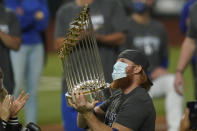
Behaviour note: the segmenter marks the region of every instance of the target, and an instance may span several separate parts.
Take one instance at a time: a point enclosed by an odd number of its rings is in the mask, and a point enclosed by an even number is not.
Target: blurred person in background
[[[191,6],[196,2],[197,2],[197,0],[187,0],[184,5],[181,13],[180,22],[180,28],[183,33],[186,34],[190,21],[189,14]],[[195,97],[197,100],[197,62],[196,64],[197,60],[197,53],[196,50],[192,58],[191,63],[193,71],[194,80],[195,90]]]
[[[0,65],[5,73],[4,79],[3,83],[9,94],[12,94],[14,90],[14,77],[11,63],[10,56],[10,50],[18,50],[20,46],[21,42],[21,32],[19,23],[16,15],[10,10],[5,8],[3,0],[0,0],[0,39]]]
[[[0,67],[0,131],[21,131],[22,127],[22,126],[18,121],[17,115],[19,111],[23,108],[29,96],[29,94],[24,95],[24,92],[22,92],[16,100],[14,100],[14,96],[8,95],[8,94],[7,90],[3,87],[3,81],[4,75],[2,70]]]
[[[133,10],[133,8],[131,4],[130,5],[131,1],[132,0],[116,0],[119,1],[121,3],[125,11],[127,16],[130,16],[132,14]]]
[[[44,60],[44,54],[43,41],[41,37],[41,32],[42,32],[46,29],[48,22],[49,14],[46,0],[5,0],[5,3],[6,7],[14,11],[18,18],[21,26],[22,34],[22,43],[21,47],[19,51],[12,51],[11,54],[11,58],[13,66],[14,72],[15,82],[16,84],[14,93],[17,97],[19,93],[24,81],[24,85],[25,91],[31,94],[29,98],[25,107],[26,121],[26,123],[32,122],[37,123],[37,94],[39,82],[42,71]]]
[[[183,90],[179,88],[180,84],[182,86],[184,86],[183,73],[189,62],[196,51],[196,47],[197,31],[197,3],[194,3],[190,9],[190,13],[189,16],[190,22],[188,28],[187,33],[182,45],[181,50],[181,51],[177,67],[176,73],[175,86],[175,90],[179,93],[181,94],[181,90]]]
[[[183,97],[177,93],[174,89],[174,75],[169,73],[167,69],[168,65],[168,58],[169,54],[168,49],[168,42],[166,32],[162,24],[158,21],[152,18],[150,14],[150,11],[154,3],[154,0],[133,0],[129,3],[133,5],[133,13],[129,17],[129,22],[127,42],[123,47],[125,49],[134,49],[142,51],[148,58],[150,62],[150,67],[148,70],[150,77],[153,81],[153,85],[148,93],[153,97],[151,98],[165,97],[165,101],[166,115],[168,127],[168,131],[178,131],[180,121],[182,116],[183,104]]]
[[[59,49],[63,43],[64,37],[70,26],[70,24],[78,14],[83,8],[86,3],[89,4],[90,9],[90,13],[95,33],[101,59],[103,66],[105,78],[106,82],[110,83],[112,82],[112,78],[111,76],[113,64],[115,63],[117,56],[119,52],[119,46],[123,44],[124,44],[126,38],[125,34],[126,28],[127,28],[125,23],[126,19],[126,15],[124,11],[117,1],[111,0],[85,0],[87,1],[81,0],[76,0],[68,4],[63,5],[59,10],[57,13],[56,19],[55,34],[55,43],[56,49]],[[64,125],[64,129],[67,131],[81,131],[85,130],[83,129],[78,128],[76,123],[77,113],[74,108],[68,106],[66,102],[65,95],[67,91],[66,83],[64,77],[63,79],[62,104],[62,114]]]

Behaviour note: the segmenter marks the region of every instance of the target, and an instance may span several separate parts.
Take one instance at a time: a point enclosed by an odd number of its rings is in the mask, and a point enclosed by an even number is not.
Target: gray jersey
[[[10,94],[13,92],[14,86],[14,81],[12,69],[11,63],[10,61],[9,50],[4,44],[2,40],[0,38],[0,65],[4,73],[4,84],[6,88]],[[3,5],[0,5],[0,30],[5,33],[12,36],[20,36],[20,28],[18,20],[14,13],[9,10],[4,8]]]
[[[189,18],[190,16],[190,24],[188,29],[187,36],[188,36],[196,40],[197,38],[197,3],[195,3],[191,8],[190,14]]]
[[[141,51],[145,53],[149,59],[150,67],[148,70],[150,72],[152,71],[159,66],[167,64],[168,56],[168,43],[166,33],[163,26],[158,22],[155,20],[151,20],[149,24],[145,25],[139,24],[136,22],[131,18],[129,18],[129,26],[128,30],[127,43],[123,48],[136,49]]]
[[[112,127],[113,123],[116,122],[126,127],[136,131],[154,131],[155,129],[155,123],[156,115],[154,106],[151,98],[145,89],[141,87],[138,87],[134,89],[134,90],[127,94],[123,94],[122,92],[115,92],[112,97],[105,101],[100,105],[100,107],[105,113],[105,124],[110,125],[108,126]]]
[[[93,3],[89,5],[91,17],[94,29],[99,34],[109,34],[117,32],[124,32],[126,29],[126,25],[125,23],[126,19],[126,15],[124,11],[117,1],[109,0],[94,0],[94,2]],[[56,38],[60,37],[64,37],[69,28],[69,25],[72,21],[82,9],[84,7],[81,7],[77,6],[75,2],[70,3],[62,6],[57,13],[56,22],[55,32],[55,36]],[[97,40],[100,55],[103,66],[106,81],[109,82],[113,81],[112,80],[111,73],[112,73],[113,65],[115,62],[118,54],[119,49],[118,46],[114,46],[112,42],[111,45],[107,45],[99,42]]]

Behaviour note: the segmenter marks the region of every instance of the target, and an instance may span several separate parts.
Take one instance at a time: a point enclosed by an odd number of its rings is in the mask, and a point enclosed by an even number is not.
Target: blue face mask
[[[147,7],[146,3],[142,2],[133,2],[133,10],[138,13],[144,13],[146,11]]]
[[[115,80],[126,77],[127,76],[126,71],[126,67],[129,65],[123,62],[118,61],[118,63],[117,61],[113,68],[113,71],[112,76],[113,80]]]

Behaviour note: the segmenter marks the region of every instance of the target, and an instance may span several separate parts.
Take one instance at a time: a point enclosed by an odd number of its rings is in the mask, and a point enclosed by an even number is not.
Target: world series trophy
[[[86,98],[90,103],[94,100],[102,101],[106,99],[111,95],[111,91],[109,86],[108,85],[105,81],[102,64],[100,58],[96,40],[94,33],[93,28],[92,22],[89,13],[89,9],[87,5],[86,5],[79,15],[77,16],[71,24],[71,28],[69,30],[66,34],[63,44],[61,47],[58,52],[59,56],[61,59],[64,71],[64,75],[66,80],[68,91],[65,95],[67,99],[72,99],[71,95],[77,91],[78,90],[82,90]]]

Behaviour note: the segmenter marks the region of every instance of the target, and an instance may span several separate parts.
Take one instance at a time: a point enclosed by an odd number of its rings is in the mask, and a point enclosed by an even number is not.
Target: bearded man
[[[94,107],[97,102],[96,100],[92,103],[88,103],[82,91],[79,90],[72,94],[73,103],[69,102],[78,112],[78,116],[77,121],[79,127],[84,128],[88,126],[92,131],[151,131],[155,131],[155,123],[156,115],[154,106],[151,98],[148,93],[148,91],[152,85],[152,83],[148,77],[147,73],[147,69],[149,65],[148,60],[144,54],[136,50],[125,50],[121,52],[116,63],[115,63],[112,75],[113,79],[113,83],[111,85],[112,88],[120,89],[120,91],[115,92],[111,97],[98,106]]]

